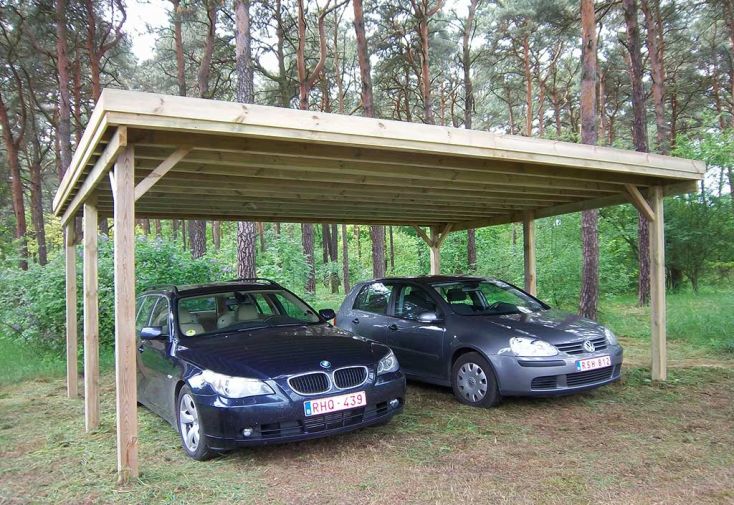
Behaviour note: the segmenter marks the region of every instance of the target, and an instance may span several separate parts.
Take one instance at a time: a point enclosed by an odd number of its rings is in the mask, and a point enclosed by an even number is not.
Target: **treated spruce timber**
[[[74,196],[66,207],[61,220],[63,224],[67,223],[76,213],[96,187],[109,171],[119,154],[127,146],[127,128],[123,126],[119,126],[102,154],[95,163],[94,166],[83,181],[80,188],[76,192]]]
[[[434,196],[428,201],[424,198],[411,195],[377,194],[368,195],[351,192],[340,192],[339,194],[297,193],[290,191],[286,194],[281,191],[261,191],[249,188],[232,190],[226,189],[217,189],[217,199],[223,201],[232,200],[241,201],[244,197],[256,200],[265,198],[274,201],[288,202],[293,201],[344,201],[346,197],[353,202],[380,204],[414,205],[445,205],[453,207],[467,207],[485,209],[518,210],[535,206],[524,200],[518,200],[504,201],[500,199],[478,198],[464,198],[459,200],[449,197]],[[146,194],[146,198],[172,197],[177,198],[183,196],[197,198],[206,198],[211,197],[213,191],[204,189],[161,185]],[[110,191],[105,196],[110,202],[112,197]]]
[[[430,271],[431,275],[436,275],[440,274],[440,250],[443,243],[452,229],[454,223],[448,222],[441,225],[436,225],[430,226],[430,236],[423,230],[419,224],[413,224],[412,226],[422,240],[428,245],[430,253]]]
[[[128,146],[117,159],[114,170],[114,239],[115,321],[115,348],[117,449],[118,482],[125,483],[138,476],[138,439],[137,416],[136,365],[135,305],[135,253],[134,146]]]
[[[66,371],[67,397],[73,398],[78,396],[78,369],[77,356],[78,338],[77,315],[77,290],[76,267],[76,246],[75,226],[73,221],[64,227],[65,233],[65,282],[66,322]]]
[[[449,185],[453,190],[500,192],[511,192],[530,195],[566,195],[584,197],[593,197],[609,195],[624,190],[619,186],[613,186],[602,189],[565,189],[537,186],[529,186],[519,183],[513,186],[495,184],[491,176],[487,176],[483,182],[440,181],[423,178],[401,178],[388,175],[356,175],[344,173],[326,173],[318,171],[292,171],[279,168],[257,167],[229,167],[210,163],[204,164],[189,160],[176,165],[175,174],[201,174],[228,177],[234,180],[241,177],[266,179],[271,181],[280,180],[291,182],[302,181],[320,182],[336,184],[347,183],[379,187],[390,187],[408,185],[418,188],[441,189]],[[153,167],[150,161],[146,160],[137,165],[142,169],[149,170]]]
[[[274,154],[253,154],[246,152],[233,153],[229,152],[196,150],[187,157],[187,162],[218,167],[219,173],[228,174],[245,172],[249,169],[273,169],[279,172],[298,173],[314,173],[386,177],[397,180],[415,178],[445,182],[470,183],[478,183],[485,184],[489,181],[496,185],[544,188],[619,192],[619,184],[594,181],[583,181],[560,179],[549,177],[533,177],[497,172],[464,170],[457,168],[414,167],[403,164],[371,163],[355,160],[350,161],[291,157]],[[159,149],[138,147],[136,151],[136,159],[159,161],[166,158],[168,151],[163,152]]]
[[[54,214],[59,216],[63,209],[62,204],[70,198],[70,192],[78,183],[83,171],[89,160],[94,154],[96,146],[103,138],[105,134],[107,126],[104,97],[100,97],[88,121],[84,132],[72,157],[71,163],[59,184],[59,188],[54,198],[52,206]]]
[[[628,198],[634,207],[650,222],[655,221],[655,215],[645,198],[636,186],[627,183],[625,186]]]
[[[148,191],[167,173],[191,151],[191,147],[180,147],[163,160],[158,166],[141,181],[135,186],[135,200],[138,200]]]
[[[299,143],[277,140],[224,137],[191,133],[186,136],[199,152],[229,153],[233,155],[248,154],[267,156],[278,156],[300,160],[332,161],[344,163],[346,167],[354,163],[360,163],[366,165],[396,166],[443,170],[472,171],[484,174],[497,173],[535,178],[595,182],[603,182],[617,184],[631,183],[640,186],[648,186],[658,183],[658,178],[641,174],[602,172],[570,166],[544,166],[498,160],[434,154],[412,153],[406,154],[374,148],[353,148],[341,146]],[[146,131],[136,130],[134,144],[143,146],[150,151],[159,150],[162,154],[175,147],[181,138],[180,134],[162,131]]]
[[[293,208],[283,209],[283,206],[263,205],[256,207],[244,205],[202,205],[198,206],[190,205],[179,207],[171,203],[163,202],[158,203],[152,202],[148,204],[142,204],[138,206],[140,212],[150,212],[177,208],[184,212],[202,213],[211,212],[230,212],[253,216],[262,214],[300,217],[304,218],[324,215],[363,216],[379,218],[404,219],[409,222],[413,219],[418,218],[443,216],[447,219],[458,220],[466,219],[467,215],[478,219],[492,217],[498,213],[482,212],[471,214],[443,209],[427,210],[395,211],[389,209],[383,210],[374,210],[370,208],[330,207],[323,207],[319,210],[313,210],[309,208]]]
[[[651,331],[652,379],[656,381],[664,381],[667,377],[667,353],[665,273],[664,213],[663,198],[663,189],[657,186],[650,188],[649,195],[652,211],[657,218],[650,223],[650,295],[651,317]]]
[[[524,262],[524,290],[533,296],[537,296],[536,252],[535,237],[535,222],[533,213],[528,211],[523,214],[523,240]]]
[[[434,195],[450,195],[460,198],[471,196],[494,196],[506,199],[516,199],[546,201],[562,203],[590,198],[590,195],[584,195],[564,193],[553,195],[529,193],[527,190],[509,191],[505,188],[500,190],[490,185],[483,186],[477,185],[469,186],[444,185],[443,188],[423,185],[417,180],[415,185],[407,183],[399,186],[351,182],[340,182],[335,180],[318,182],[304,179],[271,179],[264,177],[247,177],[223,176],[201,173],[189,174],[173,171],[166,176],[166,184],[186,184],[190,187],[211,188],[215,190],[220,187],[232,188],[245,187],[283,191],[295,191],[309,189],[325,192],[326,188],[332,194],[341,190],[350,191],[356,191],[366,194],[376,194],[388,192],[429,196]]]
[[[87,433],[96,430],[99,426],[99,336],[98,313],[98,219],[95,197],[91,197],[84,203],[83,210],[83,282],[84,334],[83,338],[84,346],[84,384],[85,426]]]
[[[294,223],[338,223],[368,225],[391,225],[398,226],[406,224],[404,220],[395,220],[377,219],[369,217],[361,218],[346,217],[337,215],[333,216],[326,215],[316,218],[295,218],[269,215],[257,216],[260,221],[269,222]],[[159,212],[136,212],[137,218],[160,219],[183,219],[194,220],[198,219],[226,221],[233,221],[252,220],[250,215],[224,214],[201,214],[157,211]],[[427,220],[425,221],[414,221],[421,226],[432,226],[440,224],[446,221]]]
[[[247,135],[264,138],[289,138],[307,141],[362,146],[378,145],[388,148],[419,152],[442,152],[447,150],[469,156],[488,157],[551,164],[566,164],[621,171],[670,173],[674,171],[702,173],[703,165],[688,160],[603,147],[563,142],[420,124],[407,125],[400,122],[237,103],[116,90],[108,90],[106,106],[110,123],[163,128],[184,132],[203,132],[226,135]]]

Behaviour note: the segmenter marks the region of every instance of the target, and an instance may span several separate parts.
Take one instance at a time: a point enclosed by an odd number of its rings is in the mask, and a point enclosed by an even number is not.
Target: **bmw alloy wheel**
[[[200,427],[198,413],[195,404],[191,395],[187,393],[181,396],[179,403],[179,426],[183,441],[187,448],[191,453],[195,453],[199,445],[200,437]]]

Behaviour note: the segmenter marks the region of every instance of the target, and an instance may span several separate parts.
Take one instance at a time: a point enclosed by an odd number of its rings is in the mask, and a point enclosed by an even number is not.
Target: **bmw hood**
[[[354,365],[373,365],[388,353],[386,346],[352,335],[342,330],[323,325],[266,328],[241,332],[227,333],[194,339],[182,339],[177,346],[177,356],[200,368],[228,375],[266,379],[324,369],[328,363],[328,369]]]
[[[554,309],[523,314],[516,313],[498,316],[467,316],[479,318],[483,327],[490,326],[493,334],[502,333],[508,337],[524,337],[540,339],[555,345],[566,342],[582,339],[596,338],[605,336],[605,328],[600,324],[574,314]]]

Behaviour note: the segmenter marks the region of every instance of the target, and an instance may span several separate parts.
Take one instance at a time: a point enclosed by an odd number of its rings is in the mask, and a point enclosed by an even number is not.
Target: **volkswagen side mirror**
[[[322,309],[320,310],[319,311],[319,315],[324,319],[328,321],[335,319],[336,315],[335,311],[332,309]]]

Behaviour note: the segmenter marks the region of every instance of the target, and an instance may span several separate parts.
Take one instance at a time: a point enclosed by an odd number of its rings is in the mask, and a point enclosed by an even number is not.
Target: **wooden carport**
[[[137,446],[134,218],[331,222],[414,226],[431,250],[431,272],[439,273],[441,245],[449,232],[520,221],[524,224],[526,289],[535,294],[534,219],[630,202],[651,221],[652,377],[657,381],[666,379],[666,358],[663,196],[694,191],[706,168],[702,162],[622,150],[470,130],[244,104],[107,89],[102,94],[54,200],[54,213],[61,218],[66,231],[67,380],[69,396],[76,396],[78,376],[76,368],[77,328],[74,217],[84,214],[84,376],[86,429],[91,430],[98,426],[97,216],[114,218],[115,342],[118,470],[121,481],[138,475]]]

